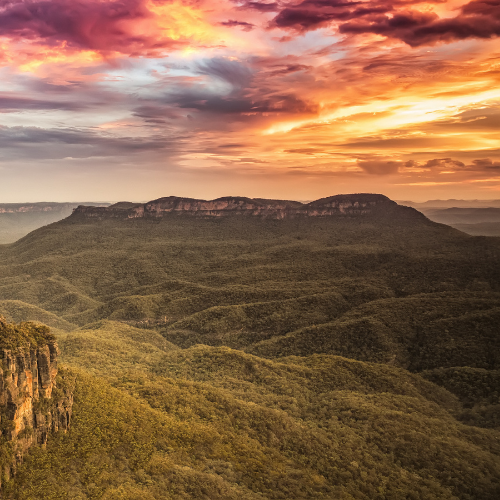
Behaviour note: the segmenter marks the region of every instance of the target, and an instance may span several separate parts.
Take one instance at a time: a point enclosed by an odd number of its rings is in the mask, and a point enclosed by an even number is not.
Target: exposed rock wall
[[[389,214],[395,211],[402,214],[420,215],[416,210],[401,206],[383,195],[373,194],[353,194],[351,195],[339,195],[321,199],[310,203],[302,203],[294,201],[255,199],[240,197],[224,197],[209,201],[171,196],[136,205],[122,203],[109,207],[80,206],[73,211],[73,217],[134,219],[138,218],[160,218],[169,214],[186,215],[209,218],[214,217],[223,217],[232,215],[247,216],[259,216],[265,218],[281,219],[306,216],[311,217],[341,216],[363,216],[381,214]]]
[[[0,389],[1,445],[7,453],[2,453],[2,476],[7,479],[14,474],[16,467],[22,460],[29,448],[34,444],[45,445],[50,434],[59,430],[66,431],[69,427],[71,419],[73,399],[72,393],[68,390],[57,386],[56,378],[58,374],[57,362],[58,348],[55,341],[35,349],[27,347],[0,350]]]

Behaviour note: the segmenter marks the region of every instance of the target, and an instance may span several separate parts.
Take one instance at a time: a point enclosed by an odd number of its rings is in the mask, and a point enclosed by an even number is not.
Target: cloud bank
[[[473,197],[493,197],[500,184],[500,56],[497,45],[500,34],[500,0],[447,1],[317,0],[290,1],[202,0],[0,0],[1,73],[0,86],[0,168],[7,191],[19,172],[29,169],[35,186],[50,160],[60,176],[77,171],[90,176],[82,197],[90,199],[99,173],[123,168],[131,190],[146,178],[144,186],[157,190],[160,177],[186,189],[185,194],[204,196],[223,195],[227,186],[235,186],[240,193],[257,196],[316,198],[336,192],[378,190],[399,199],[405,198],[473,193]]]

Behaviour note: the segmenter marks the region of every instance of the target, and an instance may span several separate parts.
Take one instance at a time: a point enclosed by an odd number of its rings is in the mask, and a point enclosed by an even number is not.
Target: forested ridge
[[[51,437],[46,448],[33,449],[13,479],[5,484],[4,496],[14,499],[290,499],[496,499],[500,497],[500,334],[500,238],[472,237],[424,218],[376,214],[370,217],[300,217],[284,220],[251,217],[197,218],[169,214],[158,220],[84,219],[74,216],[35,231],[13,244],[0,246],[0,312],[10,321],[34,321],[48,325],[60,346],[63,369],[77,377],[71,431]]]

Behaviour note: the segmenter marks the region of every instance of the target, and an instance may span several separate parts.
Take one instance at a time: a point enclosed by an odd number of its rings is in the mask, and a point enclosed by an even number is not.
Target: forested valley
[[[0,330],[3,350],[56,340],[60,350],[57,391],[74,396],[70,429],[51,433],[43,446],[32,446],[16,467],[15,474],[2,479],[3,498],[29,500],[306,499],[434,499],[497,500],[500,496],[500,238],[470,236],[409,209],[384,215],[271,218],[253,216],[201,217],[167,214],[159,218],[81,217],[77,214],[37,230],[14,243],[0,246]],[[12,457],[12,443],[3,427],[0,462],[5,466]]]

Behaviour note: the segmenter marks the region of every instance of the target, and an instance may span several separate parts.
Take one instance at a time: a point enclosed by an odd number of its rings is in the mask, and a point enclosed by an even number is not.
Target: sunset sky
[[[203,0],[0,0],[1,77],[0,82],[0,202],[39,201],[143,201],[170,195],[210,198],[232,195],[309,200],[340,193],[377,192],[399,200],[422,201],[435,198],[500,199],[500,0],[451,1],[321,0],[287,1]]]

